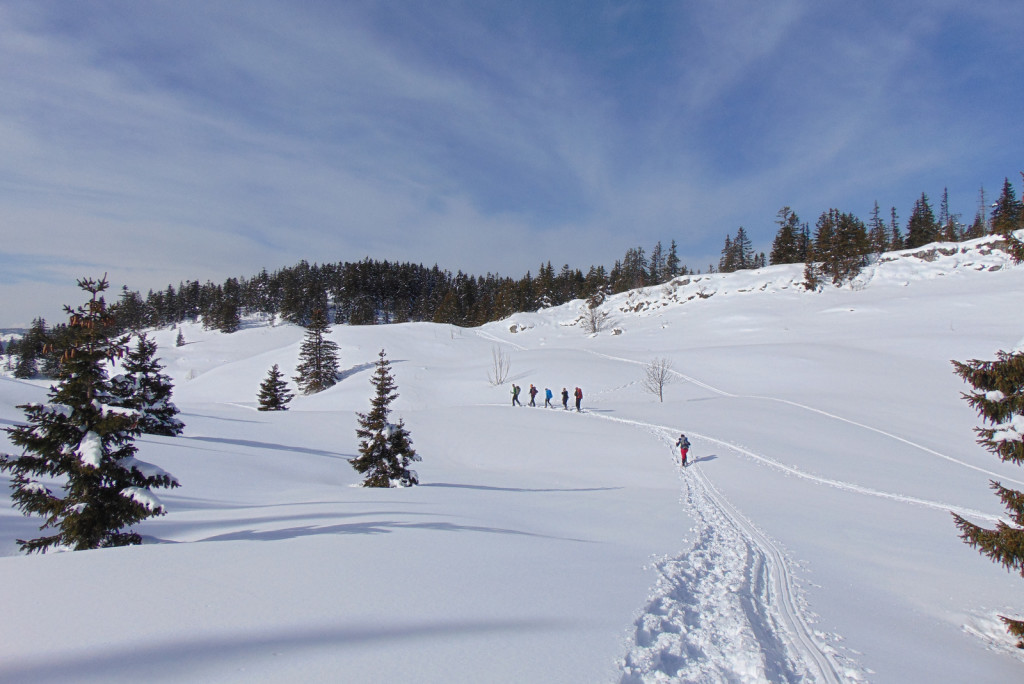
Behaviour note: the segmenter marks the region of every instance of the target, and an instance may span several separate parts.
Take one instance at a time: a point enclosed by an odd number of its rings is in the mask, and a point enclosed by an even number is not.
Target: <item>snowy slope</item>
[[[339,385],[319,395],[297,398],[285,414],[255,412],[257,388],[273,363],[292,375],[303,330],[255,323],[228,337],[185,325],[186,347],[174,347],[175,330],[155,333],[187,429],[181,438],[143,437],[139,455],[177,475],[183,487],[160,495],[172,512],[138,528],[152,543],[142,547],[28,557],[17,555],[14,539],[33,535],[32,521],[0,502],[0,681],[37,682],[79,681],[750,682],[762,681],[1007,682],[1022,677],[1024,661],[994,616],[1024,611],[1024,583],[959,542],[948,511],[955,510],[987,525],[1003,512],[986,485],[993,478],[1024,488],[1024,471],[1002,464],[974,444],[975,419],[948,360],[990,357],[1024,338],[1024,272],[985,240],[887,255],[850,287],[806,293],[799,265],[685,278],[668,285],[609,298],[610,326],[594,336],[580,330],[578,302],[467,330],[427,324],[333,328],[346,376]],[[345,458],[356,454],[355,413],[369,408],[371,363],[386,348],[401,394],[394,406],[412,433],[422,486],[407,490],[363,490]],[[486,381],[495,346],[511,356],[511,383],[584,390],[584,413],[509,407],[509,384],[494,388]],[[0,377],[0,425],[23,418],[15,404],[43,399],[46,386]],[[662,404],[641,388],[642,367],[653,357],[669,357],[676,372]],[[696,464],[681,472],[671,445],[682,430],[691,437]]]

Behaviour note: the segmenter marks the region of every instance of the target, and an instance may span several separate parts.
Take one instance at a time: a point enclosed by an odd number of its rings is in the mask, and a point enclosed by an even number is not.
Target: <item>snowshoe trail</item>
[[[784,404],[795,408],[813,413],[881,435],[928,454],[1001,481],[1024,485],[1024,481],[1015,479],[975,465],[942,453],[923,445],[882,429],[801,403],[777,397],[730,393],[679,371],[671,370],[672,374],[686,382],[723,397],[749,399]],[[645,365],[643,362],[596,352],[590,350],[589,353],[600,358],[635,365]]]
[[[733,507],[703,474],[699,462],[694,459],[684,472],[680,469],[681,499],[694,522],[692,547],[656,563],[659,575],[650,600],[636,620],[632,644],[620,663],[622,684],[658,682],[853,682],[865,680],[862,671],[812,628],[814,618],[803,601],[791,570],[791,563],[778,545]],[[648,429],[670,445],[676,432],[662,426],[602,416],[596,416]]]

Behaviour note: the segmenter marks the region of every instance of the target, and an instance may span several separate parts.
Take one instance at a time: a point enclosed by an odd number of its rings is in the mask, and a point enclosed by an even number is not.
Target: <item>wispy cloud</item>
[[[807,215],[833,205],[865,213],[873,200],[908,206],[923,189],[937,194],[944,183],[971,208],[978,183],[994,185],[1019,162],[1021,93],[1001,75],[1024,69],[1016,28],[1024,28],[1020,3],[995,3],[972,9],[953,2],[827,4],[789,0],[778,3],[389,3],[153,2],[129,4],[43,2],[0,5],[0,204],[5,270],[31,278],[40,263],[53,264],[46,278],[67,276],[70,291],[81,267],[110,270],[116,280],[144,290],[187,278],[215,279],[308,261],[380,258],[435,262],[447,268],[518,275],[545,260],[576,265],[609,264],[628,247],[675,239],[694,260],[718,251],[724,234],[743,224],[766,248],[777,208],[788,203]],[[0,282],[9,301],[11,275]]]

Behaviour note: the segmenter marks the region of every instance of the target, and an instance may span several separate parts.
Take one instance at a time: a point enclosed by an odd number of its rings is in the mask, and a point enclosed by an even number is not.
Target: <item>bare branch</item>
[[[672,372],[672,364],[670,360],[666,358],[653,358],[645,367],[645,372],[642,384],[644,390],[659,397],[659,401],[663,402],[663,394],[665,386],[671,383],[673,377]]]
[[[507,380],[509,373],[511,364],[509,355],[500,348],[496,346],[492,348],[492,368],[487,375],[492,386],[497,386],[503,384]]]

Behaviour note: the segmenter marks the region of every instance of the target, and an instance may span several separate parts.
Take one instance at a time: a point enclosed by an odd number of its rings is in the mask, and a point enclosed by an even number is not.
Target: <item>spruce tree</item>
[[[916,200],[907,225],[907,233],[905,244],[906,248],[913,248],[923,246],[939,239],[938,225],[926,194],[922,193],[920,198]]]
[[[733,241],[733,245],[735,252],[736,269],[741,270],[755,267],[759,262],[759,258],[755,256],[752,243],[747,234],[744,227],[740,226]]]
[[[287,389],[287,384],[276,363],[268,372],[268,376],[263,382],[260,387],[258,398],[259,403],[258,410],[263,411],[287,411],[287,405],[295,395]]]
[[[821,265],[816,261],[817,257],[814,245],[812,243],[808,248],[804,271],[804,287],[810,291],[816,291],[821,287],[822,277],[823,278]]]
[[[38,373],[38,362],[35,354],[29,345],[26,345],[24,339],[17,345],[18,353],[18,359],[14,367],[13,373],[14,377],[21,379],[27,379],[34,378]]]
[[[904,249],[907,246],[899,225],[897,212],[894,206],[890,208],[890,221],[889,225],[890,237],[890,246],[892,250],[896,251]]]
[[[1012,184],[1008,178],[1004,178],[1004,184],[999,197],[993,205],[991,217],[992,232],[1008,236],[1019,227],[1019,221],[1021,214],[1021,204],[1017,199]]]
[[[179,329],[177,335],[175,345],[177,347],[181,347],[186,344],[182,329]]]
[[[666,273],[666,260],[663,249],[662,243],[658,241],[652,250],[649,261],[649,271],[648,282],[655,284],[659,284],[664,282],[669,279],[665,277]]]
[[[965,363],[953,361],[956,373],[973,387],[974,391],[963,396],[988,426],[976,428],[979,443],[1003,461],[1024,466],[1024,342],[1013,353],[998,352],[996,361],[971,360]],[[1024,492],[1004,487],[998,482],[992,481],[991,486],[1007,510],[1007,516],[1013,524],[998,521],[993,529],[982,528],[955,514],[954,519],[964,541],[1008,570],[1018,572],[1024,578]],[[1018,639],[1018,646],[1024,649],[1024,621],[1001,617],[1010,633]]]
[[[668,254],[666,258],[666,279],[669,280],[673,279],[679,276],[682,272],[680,267],[681,263],[677,251],[677,245],[674,239],[670,242],[670,246]]]
[[[45,320],[41,318],[36,318],[18,344],[18,352],[19,358],[14,371],[14,376],[20,379],[27,379],[36,377],[40,372],[39,364],[42,359],[45,365],[45,354],[49,337],[48,330]],[[47,368],[52,372],[53,368]]]
[[[736,251],[733,245],[732,236],[727,234],[725,240],[722,250],[718,267],[719,272],[726,273],[734,272],[737,268],[736,263]]]
[[[143,334],[138,337],[136,346],[129,351],[123,363],[123,373],[113,378],[111,382],[114,405],[136,410],[138,418],[138,426],[142,433],[169,436],[180,435],[185,425],[175,416],[180,412],[171,400],[173,385],[169,377],[162,373],[163,367],[156,358],[157,343]]]
[[[299,363],[296,368],[298,375],[293,378],[302,393],[308,395],[322,391],[336,384],[338,369],[337,344],[324,336],[330,329],[323,309],[318,308],[312,311],[310,322],[306,329],[306,334],[300,350]]]
[[[800,232],[799,218],[796,213],[792,211],[790,207],[784,206],[777,214],[776,224],[780,226],[773,243],[769,258],[772,265],[782,264],[801,263],[805,256],[800,248]]]
[[[53,530],[53,534],[30,540],[17,540],[22,551],[44,552],[52,547],[75,550],[141,544],[141,536],[128,528],[137,522],[166,512],[151,488],[179,486],[176,480],[162,469],[136,459],[135,438],[140,434],[133,411],[112,407],[106,369],[109,362],[123,355],[128,338],[114,335],[114,323],[100,294],[108,288],[106,277],[100,280],[82,279],[78,283],[92,298],[78,309],[64,308],[70,316],[68,345],[63,351],[58,382],[50,389],[48,404],[22,404],[28,423],[7,429],[10,442],[22,450],[22,455],[0,454],[0,471],[11,473],[12,504],[27,515],[41,515],[45,520],[40,530]]]
[[[868,238],[871,252],[878,255],[888,251],[890,244],[889,234],[885,222],[881,219],[879,203],[875,201],[870,220],[869,219]]]
[[[1008,241],[1007,250],[1017,263],[1024,260],[1024,242],[1014,236],[1016,229],[1024,228],[1024,202],[1017,200],[1012,185],[1006,177],[1000,196],[993,206],[991,218],[992,232],[1003,236]]]
[[[371,382],[376,390],[371,403],[372,409],[368,414],[357,413],[359,426],[356,433],[360,440],[359,455],[351,460],[353,467],[364,476],[363,487],[405,487],[418,484],[418,474],[408,468],[409,464],[421,460],[412,447],[412,442],[402,419],[396,424],[389,423],[390,405],[398,396],[395,383],[390,371],[390,364],[382,348]]]

